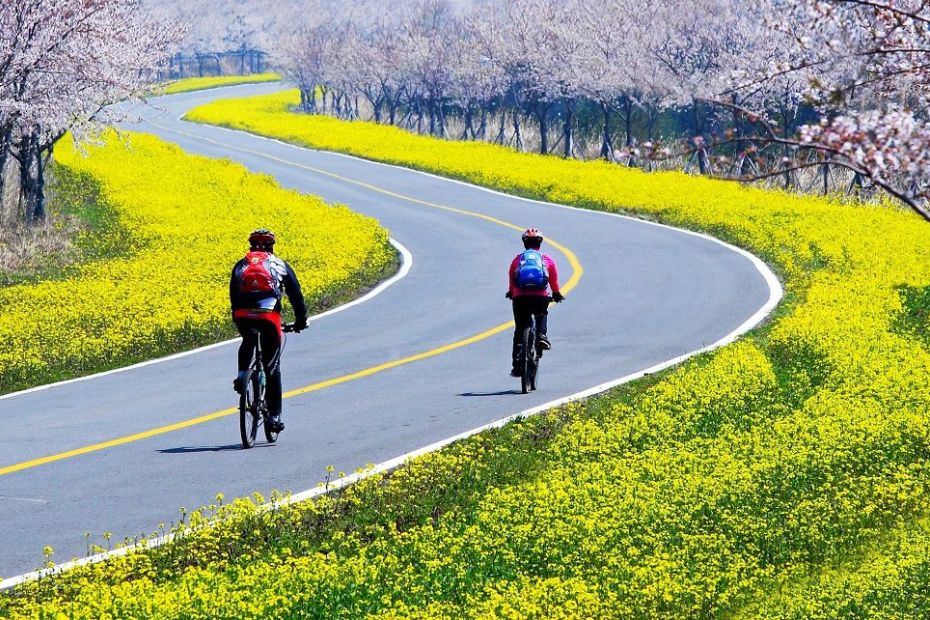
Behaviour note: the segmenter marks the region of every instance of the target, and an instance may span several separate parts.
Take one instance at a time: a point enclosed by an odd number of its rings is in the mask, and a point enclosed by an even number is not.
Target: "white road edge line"
[[[746,257],[766,280],[770,293],[767,302],[755,313],[730,333],[711,344],[622,377],[510,415],[490,423],[433,443],[378,464],[364,471],[339,478],[325,486],[321,485],[289,496],[282,501],[262,505],[260,509],[267,510],[314,498],[345,487],[376,474],[391,471],[420,456],[440,449],[454,442],[494,428],[499,428],[517,419],[536,415],[554,407],[604,392],[612,388],[681,363],[691,357],[729,344],[764,320],[774,309],[783,296],[783,289],[777,277],[762,260],[745,250],[708,235],[612,213],[537,201],[507,194],[472,184],[394,165],[380,163],[348,155],[333,153],[339,155],[372,163],[408,170],[436,178],[458,183],[510,198],[516,198],[533,203],[623,218],[697,236],[722,245]],[[0,581],[0,591],[14,587],[25,582],[66,572],[71,569],[163,545],[172,541],[176,535],[170,534],[133,545],[74,560],[49,569],[35,571]],[[300,147],[254,134],[247,134],[296,148]],[[249,133],[221,128],[238,133]],[[360,303],[363,298],[351,303]]]
[[[190,350],[98,373],[39,386],[16,392],[0,395],[0,400],[12,398],[65,385],[103,377],[185,357],[216,348],[240,342],[242,338],[236,338]],[[408,274],[413,264],[413,256],[409,250],[392,236],[388,241],[399,253],[401,257],[401,263],[398,272],[362,296],[331,309],[308,317],[308,322],[317,321],[332,315],[349,309],[372,299],[403,278]]]

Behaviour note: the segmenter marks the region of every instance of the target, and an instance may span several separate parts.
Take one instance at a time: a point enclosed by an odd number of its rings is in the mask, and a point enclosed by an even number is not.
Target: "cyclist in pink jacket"
[[[505,297],[512,299],[515,328],[513,340],[511,376],[517,377],[521,376],[518,364],[523,330],[531,323],[531,317],[535,315],[538,344],[539,348],[545,350],[551,349],[551,344],[547,336],[547,314],[550,301],[561,302],[564,298],[559,289],[557,266],[551,257],[540,252],[543,237],[538,229],[528,228],[521,234],[525,250],[514,258],[510,265],[508,272],[509,287]]]

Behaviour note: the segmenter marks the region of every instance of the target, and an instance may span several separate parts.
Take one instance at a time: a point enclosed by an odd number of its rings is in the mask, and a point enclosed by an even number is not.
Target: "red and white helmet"
[[[276,240],[274,233],[270,230],[266,228],[260,228],[252,232],[249,237],[249,243],[252,248],[257,248],[266,249],[271,252]]]
[[[527,228],[522,234],[522,239],[524,242],[530,239],[537,239],[541,242],[543,240],[543,236],[540,231],[536,228]]]

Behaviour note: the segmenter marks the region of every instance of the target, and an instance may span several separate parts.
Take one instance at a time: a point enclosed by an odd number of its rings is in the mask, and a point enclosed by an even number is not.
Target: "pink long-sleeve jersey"
[[[515,277],[517,269],[522,252],[515,256],[511,264],[508,272],[509,290],[513,298],[521,296],[548,296],[550,288],[552,293],[559,292],[558,271],[555,263],[549,255],[543,253],[543,259],[548,271],[548,288],[539,290],[525,290],[517,288],[515,284]]]

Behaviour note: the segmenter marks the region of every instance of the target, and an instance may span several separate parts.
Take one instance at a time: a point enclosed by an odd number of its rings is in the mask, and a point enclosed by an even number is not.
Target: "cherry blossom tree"
[[[794,150],[809,149],[819,156],[818,161],[793,163],[794,169],[820,165],[827,159],[854,172],[856,179],[864,178],[902,200],[925,219],[930,220],[928,179],[930,175],[930,126],[926,114],[930,84],[930,29],[930,4],[923,0],[789,0],[783,3],[770,3],[767,18],[770,33],[781,34],[793,43],[794,56],[776,59],[763,71],[741,75],[733,90],[739,91],[790,79],[804,81],[803,98],[820,113],[818,122],[803,125],[796,136],[788,132],[778,133],[762,106],[749,104],[739,109],[757,124],[762,138]]]
[[[136,0],[21,0],[0,5],[0,170],[5,170],[11,157],[19,163],[23,214],[29,220],[44,218],[44,171],[55,143],[69,130],[82,129],[108,118],[107,105],[141,93],[152,77],[154,70],[180,32],[175,26],[151,19]],[[0,175],[0,184],[5,183],[5,175]]]

